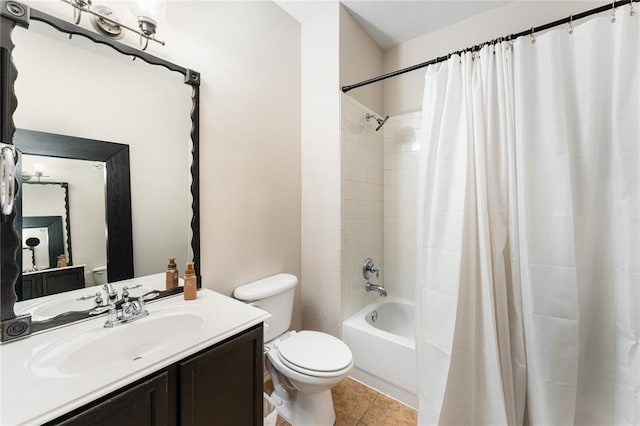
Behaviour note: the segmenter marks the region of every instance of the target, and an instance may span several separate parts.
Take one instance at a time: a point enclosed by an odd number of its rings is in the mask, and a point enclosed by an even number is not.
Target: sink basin
[[[102,328],[102,321],[96,321],[91,329],[79,335],[43,347],[36,351],[27,366],[35,375],[43,377],[63,377],[97,372],[134,362],[143,358],[173,352],[173,348],[184,340],[187,333],[183,333],[184,329],[192,330],[200,328],[211,319],[212,312],[199,306],[189,306],[187,311],[184,306],[179,308],[154,310],[148,317],[112,328]]]

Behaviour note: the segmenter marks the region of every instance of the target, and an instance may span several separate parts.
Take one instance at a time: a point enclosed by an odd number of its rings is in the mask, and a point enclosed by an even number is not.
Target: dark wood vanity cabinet
[[[180,363],[180,425],[262,425],[263,384],[262,361],[262,328],[226,341],[206,351],[196,355]]]
[[[243,425],[263,425],[262,400],[263,379],[262,362],[263,328],[260,324],[214,345],[160,371],[53,421],[49,425],[142,425]]]
[[[158,374],[104,401],[85,408],[80,412],[65,420],[52,423],[59,425],[71,426],[100,425],[106,426],[113,425],[159,425],[166,426],[176,424],[169,416],[175,416],[175,404],[171,402],[172,394],[169,383],[175,382],[175,368]]]
[[[46,296],[63,292],[84,288],[85,284],[84,267],[74,267],[59,269],[54,268],[38,272],[23,274],[16,288],[18,295],[18,300],[27,300],[38,297]]]

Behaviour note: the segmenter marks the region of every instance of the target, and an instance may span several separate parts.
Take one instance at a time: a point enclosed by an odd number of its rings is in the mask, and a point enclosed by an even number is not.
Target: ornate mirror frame
[[[17,107],[18,100],[15,93],[15,83],[18,72],[12,59],[14,45],[11,36],[16,25],[28,29],[31,20],[43,22],[63,33],[85,37],[93,42],[109,46],[121,54],[140,59],[151,65],[163,66],[169,70],[180,73],[184,76],[184,83],[192,86],[191,132],[192,150],[191,178],[192,214],[191,226],[192,234],[191,245],[199,288],[201,284],[200,265],[199,205],[199,95],[200,73],[172,63],[99,34],[90,31],[12,0],[0,1],[0,142],[13,146],[15,127],[13,115]],[[64,313],[46,321],[31,321],[31,315],[15,316],[14,305],[16,301],[15,285],[21,272],[21,265],[17,264],[16,252],[22,247],[14,222],[16,218],[15,206],[11,213],[0,218],[0,247],[1,251],[0,274],[0,343],[24,337],[32,333],[87,318],[89,312],[72,312]]]

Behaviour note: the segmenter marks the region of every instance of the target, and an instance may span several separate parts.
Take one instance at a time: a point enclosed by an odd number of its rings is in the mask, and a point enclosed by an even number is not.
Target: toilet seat
[[[353,361],[351,351],[345,343],[331,335],[325,333],[313,331],[301,331],[297,333],[291,333],[290,337],[278,342],[278,355],[283,364],[293,370],[306,375],[318,377],[332,377],[342,375],[352,367]]]

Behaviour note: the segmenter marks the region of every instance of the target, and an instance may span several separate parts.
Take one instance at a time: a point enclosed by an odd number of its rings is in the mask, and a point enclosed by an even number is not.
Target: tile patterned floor
[[[335,426],[412,426],[417,424],[417,412],[413,409],[400,403],[369,387],[348,377],[332,389],[332,393],[336,418]],[[265,385],[265,392],[271,393],[273,388],[270,379]],[[278,417],[277,426],[291,426],[283,419]]]

